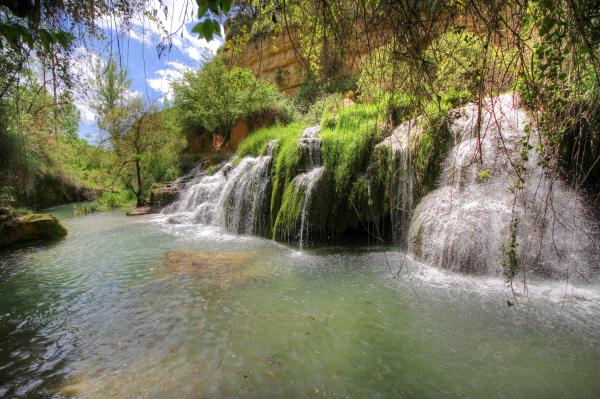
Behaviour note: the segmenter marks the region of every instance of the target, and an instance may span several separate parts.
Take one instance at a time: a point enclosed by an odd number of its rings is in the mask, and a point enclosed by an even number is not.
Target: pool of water
[[[0,252],[0,396],[133,397],[384,397],[429,398],[439,397],[574,398],[600,398],[600,289],[598,283],[572,286],[563,282],[529,281],[529,296],[514,296],[501,279],[459,276],[413,261],[391,248],[323,248],[300,251],[268,240],[227,235],[212,227],[193,225],[168,225],[159,215],[131,219],[118,212],[68,218],[68,211],[57,209],[70,233],[65,240]]]

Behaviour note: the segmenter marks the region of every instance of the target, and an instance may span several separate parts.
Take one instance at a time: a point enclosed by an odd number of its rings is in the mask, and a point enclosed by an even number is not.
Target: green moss
[[[421,225],[418,230],[416,235],[411,239],[411,249],[414,255],[419,259],[422,255],[422,242],[424,233],[424,229]]]
[[[278,210],[273,229],[273,238],[279,240],[288,242],[293,238],[292,235],[296,233],[297,229],[301,220],[302,206],[303,208],[305,192],[299,188],[292,181],[287,184],[281,200],[281,206]]]
[[[267,128],[260,129],[250,135],[239,144],[236,153],[236,158],[239,159],[249,155],[255,157],[258,156],[263,155],[269,142],[276,139],[279,140],[279,145],[290,141],[297,140],[301,132],[305,126],[297,123],[286,125],[277,125]]]
[[[420,198],[432,190],[436,184],[442,168],[443,162],[449,148],[449,144],[450,138],[447,126],[447,110],[430,110],[423,119],[422,124],[423,132],[418,135],[412,149],[414,162],[415,177],[417,184],[417,193]]]
[[[221,167],[221,165],[219,164],[211,164],[213,165],[209,165],[206,169],[206,174],[209,175],[213,175],[219,171]]]
[[[386,145],[381,145],[374,148],[368,173],[370,185],[371,209],[374,215],[382,215],[389,212],[390,201],[388,200],[390,197],[390,172],[392,164],[392,149]]]
[[[491,175],[491,173],[487,170],[484,169],[478,173],[478,177],[480,182],[484,182],[488,180]]]
[[[276,152],[273,170],[272,181],[272,191],[270,208],[270,212],[273,230],[274,230],[274,224],[283,202],[285,192],[288,190],[292,180],[298,173],[301,159],[301,153],[297,142],[300,134],[299,130],[296,135],[285,140],[280,143]]]
[[[357,216],[357,218],[359,214],[361,217],[369,215],[370,208],[369,199],[370,201],[369,192],[368,181],[364,178],[360,178],[355,180],[353,184],[348,197],[348,201],[351,208]]]
[[[385,119],[385,111],[383,106],[379,104],[357,104],[341,109],[336,116],[334,127],[323,126],[321,131],[323,163],[333,174],[334,188],[337,197],[346,193],[356,173],[365,170],[371,153],[376,143],[381,140],[383,131],[381,127]]]
[[[59,238],[67,235],[67,230],[58,220],[53,214],[29,214],[20,216],[18,218],[19,223],[27,225],[28,224],[35,225],[35,231],[38,236],[48,238]]]

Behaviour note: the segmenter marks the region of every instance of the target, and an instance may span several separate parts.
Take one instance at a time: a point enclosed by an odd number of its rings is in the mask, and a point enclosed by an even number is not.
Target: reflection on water
[[[302,397],[597,397],[600,392],[600,291],[596,285],[574,288],[561,283],[531,282],[529,298],[521,298],[514,307],[507,307],[506,300],[515,301],[501,280],[456,276],[411,261],[394,252],[326,248],[301,252],[261,239],[226,235],[211,227],[163,224],[159,218],[130,219],[118,213],[105,213],[67,219],[69,235],[65,240],[45,246],[0,252],[0,396],[151,397]],[[403,264],[399,279],[389,278]]]

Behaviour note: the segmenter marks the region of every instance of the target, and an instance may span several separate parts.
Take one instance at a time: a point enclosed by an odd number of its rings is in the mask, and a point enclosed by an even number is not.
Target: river
[[[196,224],[168,224],[161,215],[128,218],[121,211],[70,217],[69,207],[55,209],[70,232],[66,240],[0,252],[0,397],[257,397],[374,397],[435,398],[439,397],[576,398],[600,398],[600,286],[596,283],[572,285],[564,282],[529,280],[527,296],[512,293],[500,278],[462,276],[416,262],[390,247],[323,247],[300,250],[264,239],[223,233],[219,228]]]

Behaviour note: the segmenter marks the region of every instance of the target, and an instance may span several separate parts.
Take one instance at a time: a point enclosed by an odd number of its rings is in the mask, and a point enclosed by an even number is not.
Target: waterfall
[[[241,234],[266,235],[270,233],[271,218],[276,216],[269,214],[272,188],[271,181],[272,177],[273,155],[277,148],[277,140],[272,140],[268,145],[265,154],[259,157],[245,157],[236,164],[228,162],[212,175],[200,173],[190,181],[180,195],[179,199],[162,212],[168,215],[168,221],[172,223],[199,223],[219,226],[232,233]],[[303,197],[300,213],[299,230],[294,230],[294,236],[297,237],[299,246],[304,247],[309,241],[311,222],[319,184],[325,174],[325,168],[322,164],[321,155],[321,139],[317,137],[321,127],[317,125],[304,130],[297,141],[301,157],[300,172],[290,183],[295,193]]]
[[[271,192],[271,178],[272,154],[278,143],[274,140],[268,143],[265,155],[256,158],[250,157],[243,157],[236,166],[233,162],[227,162],[213,175],[201,173],[189,183],[180,195],[177,201],[162,211],[169,215],[168,221],[172,223],[192,223],[211,224],[220,226],[230,232],[238,234],[255,234],[260,235],[268,233],[269,219],[268,209]]]
[[[303,172],[296,176],[292,182],[296,195],[303,194],[303,199],[300,217],[300,229],[298,233],[298,244],[301,249],[309,243],[310,229],[309,222],[312,216],[311,212],[316,198],[316,192],[319,183],[324,176],[325,168],[322,164],[321,155],[321,139],[317,137],[321,126],[318,125],[304,129],[298,142],[302,159],[301,166]]]
[[[390,215],[392,226],[392,237],[394,242],[398,244],[403,245],[408,232],[414,204],[414,173],[410,150],[410,144],[411,138],[419,134],[422,129],[419,123],[421,118],[417,118],[403,123],[394,130],[391,135],[382,141],[378,146],[386,146],[390,148],[392,153],[390,176],[390,190],[389,195],[390,211]]]
[[[216,224],[224,227],[227,231],[239,234],[251,234],[262,235],[267,232],[269,221],[269,206],[271,191],[271,177],[272,153],[278,143],[274,140],[268,144],[265,156],[256,158],[246,157],[241,160],[239,164],[230,174],[217,202]]]
[[[454,144],[445,161],[439,187],[424,198],[415,210],[409,233],[409,246],[414,255],[431,264],[456,271],[485,274],[502,274],[512,247],[522,269],[553,277],[585,276],[589,273],[591,261],[589,256],[593,243],[584,202],[580,195],[570,190],[559,180],[550,176],[540,167],[535,149],[539,135],[531,127],[528,115],[514,103],[518,100],[510,93],[485,101],[479,126],[477,122],[478,112],[476,105],[472,104],[451,112],[450,130],[454,138]]]
[[[298,193],[302,191],[304,196],[301,213],[300,229],[298,235],[298,246],[302,249],[308,242],[310,232],[309,230],[308,221],[311,215],[310,213],[316,198],[315,194],[319,183],[324,175],[325,169],[324,165],[312,169],[295,177],[293,181],[294,188]]]

